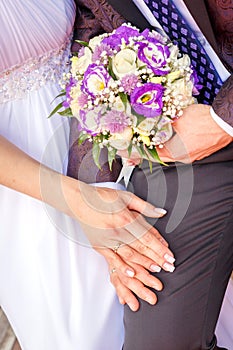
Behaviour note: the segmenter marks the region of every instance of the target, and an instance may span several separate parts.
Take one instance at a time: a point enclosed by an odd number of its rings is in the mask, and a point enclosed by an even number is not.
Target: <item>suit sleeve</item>
[[[215,98],[212,105],[212,116],[219,126],[224,129],[227,133],[233,136],[233,74],[232,74],[223,85],[219,92]]]

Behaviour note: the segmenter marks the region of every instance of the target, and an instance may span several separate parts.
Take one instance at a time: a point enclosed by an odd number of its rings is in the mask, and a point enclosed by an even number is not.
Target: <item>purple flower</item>
[[[193,71],[191,77],[191,78],[193,81],[193,90],[192,92],[194,96],[197,95],[199,95],[199,89],[200,91],[203,87],[203,85],[199,84],[199,80],[196,70],[192,67],[191,67]]]
[[[162,112],[163,104],[162,98],[163,96],[164,88],[162,85],[153,83],[146,83],[140,87],[136,87],[130,97],[130,101],[132,106],[136,113],[140,114],[146,117],[151,118],[159,116]]]
[[[113,56],[113,52],[110,46],[106,44],[100,44],[102,45],[97,45],[94,50],[92,57],[92,61],[95,62],[98,60],[100,61],[102,58],[101,54],[105,51],[107,56],[109,57]]]
[[[121,85],[124,89],[125,92],[130,95],[136,86],[138,82],[138,77],[136,75],[132,74],[126,74],[121,80]]]
[[[124,39],[127,45],[129,42],[129,38],[134,37],[138,37],[140,34],[139,30],[126,25],[122,25],[116,29],[114,33],[103,39],[102,43],[109,45],[112,49],[119,49],[122,42],[122,39]]]
[[[84,108],[88,102],[88,96],[86,94],[82,93],[81,94],[78,98],[78,103],[80,107],[80,108]]]
[[[163,44],[154,38],[152,38],[148,37],[147,42],[143,42],[143,41],[138,43],[138,58],[148,67],[152,70],[155,75],[163,75],[167,74],[170,70],[167,66],[167,59],[168,59],[170,55],[170,51],[168,46]]]
[[[100,120],[102,116],[101,110],[96,108],[97,109],[92,109],[87,111],[83,110],[80,110],[79,115],[79,122],[80,120],[79,127],[80,131],[84,131],[93,136],[97,135],[100,131]]]
[[[105,129],[109,130],[111,134],[116,133],[122,133],[126,127],[128,127],[130,122],[130,118],[123,112],[122,112],[115,110],[112,109],[105,114],[103,118],[104,124]]]
[[[104,89],[107,87],[109,82],[111,78],[109,74],[103,65],[92,64],[88,66],[88,68],[84,74],[83,81],[81,86],[81,90],[85,93],[89,95],[93,98],[97,96],[102,94]]]
[[[70,95],[70,90],[71,92],[72,87],[76,85],[76,81],[72,76],[69,82],[66,86],[65,91],[66,89],[66,100],[64,100],[62,104],[64,108],[69,108],[70,106],[70,105],[72,98]]]

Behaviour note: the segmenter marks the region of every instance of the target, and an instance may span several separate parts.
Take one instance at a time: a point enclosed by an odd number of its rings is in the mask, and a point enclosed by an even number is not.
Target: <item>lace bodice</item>
[[[24,97],[25,93],[38,88],[48,81],[53,81],[59,78],[66,65],[69,54],[69,45],[75,17],[75,5],[73,0],[49,0],[45,1],[37,0],[1,0],[0,5],[0,21],[1,25],[0,36],[0,103],[6,102],[11,99]]]

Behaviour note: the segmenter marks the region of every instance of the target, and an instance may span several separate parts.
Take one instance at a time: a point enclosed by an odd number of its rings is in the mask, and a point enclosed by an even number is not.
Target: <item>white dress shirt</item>
[[[231,75],[224,66],[219,58],[203,34],[184,3],[183,0],[173,0],[174,3],[179,10],[182,15],[192,29],[196,34],[197,37],[202,44],[206,52],[210,58],[217,71],[223,82]],[[148,21],[152,26],[162,28],[152,13],[143,0],[133,0],[135,4],[139,9]],[[224,121],[216,114],[211,107],[211,116],[220,127],[229,134],[233,137],[233,128],[229,124]]]

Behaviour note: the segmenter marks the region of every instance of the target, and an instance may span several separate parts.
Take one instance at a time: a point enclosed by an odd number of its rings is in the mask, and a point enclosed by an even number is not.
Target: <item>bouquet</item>
[[[129,24],[124,24],[110,33],[102,34],[91,39],[89,43],[79,42],[83,46],[78,53],[71,58],[71,69],[69,73],[64,75],[62,86],[63,90],[60,95],[65,96],[65,100],[55,108],[51,115],[63,108],[60,114],[77,118],[79,122],[79,143],[88,140],[93,143],[93,158],[98,167],[101,148],[106,147],[108,151],[108,160],[110,169],[118,151],[127,150],[129,158],[133,149],[137,151],[141,158],[145,158],[149,161],[160,161],[156,150],[157,146],[162,147],[165,142],[170,139],[173,133],[172,126],[173,120],[182,116],[182,110],[189,105],[196,102],[193,96],[198,93],[195,86],[196,80],[188,54],[181,55],[178,48],[164,35],[155,31],[145,30],[141,32],[135,27]]]

